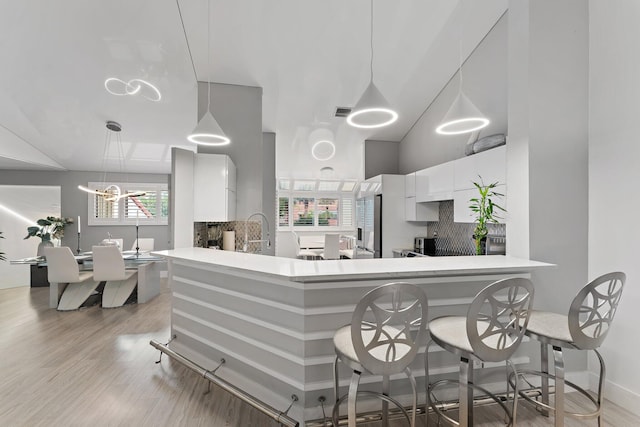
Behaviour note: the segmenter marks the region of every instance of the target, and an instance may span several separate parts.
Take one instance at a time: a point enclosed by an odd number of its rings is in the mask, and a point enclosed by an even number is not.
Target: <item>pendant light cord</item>
[[[181,9],[180,6],[179,0],[176,0],[177,7],[182,27],[185,40],[192,68],[196,82],[197,84],[198,80],[198,77],[193,59],[193,57],[188,40],[185,27]]]
[[[370,0],[370,82],[373,82],[373,57],[374,53],[373,48],[373,23],[374,25],[373,18],[373,0]]]
[[[211,113],[210,112],[210,96],[211,88],[210,65],[210,0],[207,0],[207,79],[208,89],[207,108],[207,112]]]

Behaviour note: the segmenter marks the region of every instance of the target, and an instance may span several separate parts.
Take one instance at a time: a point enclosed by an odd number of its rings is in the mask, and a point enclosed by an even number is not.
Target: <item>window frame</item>
[[[295,231],[311,231],[315,232],[330,231],[353,231],[355,226],[355,194],[351,192],[295,191],[279,190],[276,195],[276,206],[277,230],[286,231],[294,230]],[[292,211],[293,201],[295,198],[309,198],[314,200],[314,224],[308,226],[294,225],[293,210]],[[338,200],[338,218],[339,226],[318,225],[319,213],[316,208],[318,199],[334,199]],[[280,225],[280,198],[288,198],[288,225]],[[351,207],[352,217],[349,225],[345,225],[345,199],[351,199]]]
[[[169,225],[169,212],[167,209],[167,216],[162,216],[162,197],[158,197],[166,190],[169,199],[169,192],[168,183],[107,182],[88,182],[87,187],[94,190],[98,190],[110,185],[115,185],[119,186],[122,192],[133,191],[154,191],[158,195],[156,198],[156,211],[161,215],[154,218],[124,218],[125,206],[127,202],[127,198],[121,198],[118,202],[118,212],[122,214],[117,218],[95,218],[96,205],[95,207],[96,195],[87,192],[87,210],[88,226],[93,226],[136,225]]]

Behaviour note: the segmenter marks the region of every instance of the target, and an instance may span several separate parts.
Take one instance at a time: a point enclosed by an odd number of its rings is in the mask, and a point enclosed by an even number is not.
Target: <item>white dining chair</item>
[[[135,251],[137,245],[139,253],[140,252],[146,252],[153,251],[154,249],[154,238],[138,238],[137,241],[134,238],[133,244],[131,250]]]
[[[79,266],[70,248],[68,247],[46,247],[44,251],[47,263],[48,276],[48,280],[53,289],[58,289],[57,293],[59,298],[57,309],[63,311],[77,310],[95,291],[99,283],[94,278],[92,272],[88,272],[80,271]],[[58,295],[62,290],[62,296]]]
[[[299,235],[295,231],[291,231],[296,249],[296,257],[304,259],[317,259],[320,255],[318,250],[308,249],[301,249],[300,239]]]
[[[111,308],[123,306],[136,287],[137,283],[137,270],[126,270],[124,260],[121,253],[117,247],[113,246],[93,246],[92,250],[93,254],[93,276],[96,281],[106,281],[102,297],[102,308]]]
[[[323,251],[320,255],[322,259],[329,260],[333,260],[340,259],[340,234],[324,234],[324,247]]]

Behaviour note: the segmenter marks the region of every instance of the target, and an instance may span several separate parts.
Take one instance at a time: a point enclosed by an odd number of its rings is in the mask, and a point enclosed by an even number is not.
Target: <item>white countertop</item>
[[[182,248],[173,250],[155,251],[151,254],[172,259],[213,265],[236,270],[241,270],[277,276],[294,281],[303,282],[307,281],[386,277],[426,277],[449,276],[501,273],[518,273],[529,272],[537,268],[554,266],[551,264],[501,255],[473,256],[392,258],[341,260],[326,260],[312,261],[255,254],[200,248]]]

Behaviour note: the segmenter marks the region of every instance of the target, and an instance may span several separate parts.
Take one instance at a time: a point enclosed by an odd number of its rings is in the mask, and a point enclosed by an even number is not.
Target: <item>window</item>
[[[339,226],[339,199],[333,198],[319,198],[318,201],[318,226],[331,226],[335,227]]]
[[[311,229],[313,227],[349,229],[354,226],[354,197],[352,194],[332,197],[312,197],[284,196],[280,194],[277,199],[278,228],[286,228],[290,227]]]
[[[305,198],[293,198],[293,210],[292,208],[293,216],[293,226],[303,226],[308,227],[313,226],[315,221],[314,214],[315,202],[314,198],[303,197]]]
[[[289,197],[278,197],[278,227],[286,227],[290,225],[289,218]]]
[[[138,223],[144,225],[168,225],[169,193],[167,184],[139,183],[114,183],[88,182],[88,188],[103,191],[105,186],[116,185],[120,188],[121,193],[143,193],[145,195],[125,197],[115,201],[109,201],[100,195],[88,194],[89,207],[88,225],[115,225],[134,224]],[[112,187],[107,191],[114,195],[116,190]]]
[[[277,227],[283,229],[294,229],[325,232],[333,230],[337,231],[346,230],[352,231],[355,223],[353,216],[355,212],[355,190],[357,186],[357,181],[296,179],[290,178],[278,178],[278,194],[276,200],[276,214],[278,218]]]

